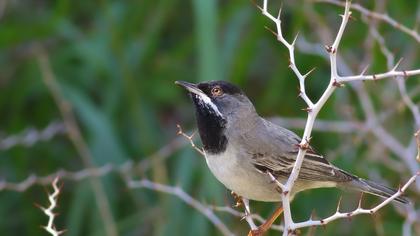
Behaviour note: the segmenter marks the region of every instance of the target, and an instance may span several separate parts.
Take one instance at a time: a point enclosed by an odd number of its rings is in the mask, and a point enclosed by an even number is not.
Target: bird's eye
[[[217,86],[213,88],[212,88],[211,92],[213,96],[218,97],[216,96],[221,96],[223,93],[222,89],[218,86]]]

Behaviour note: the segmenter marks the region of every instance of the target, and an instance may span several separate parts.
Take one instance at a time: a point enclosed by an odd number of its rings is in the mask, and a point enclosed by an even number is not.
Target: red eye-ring
[[[213,96],[218,97],[216,96],[221,96],[223,93],[222,89],[218,86],[214,86],[216,87],[212,88],[211,92]]]

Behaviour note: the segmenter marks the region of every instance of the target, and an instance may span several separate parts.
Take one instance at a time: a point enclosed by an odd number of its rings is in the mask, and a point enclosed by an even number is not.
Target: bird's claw
[[[243,205],[243,201],[242,197],[237,194],[236,193],[232,191],[231,194],[233,197],[235,201],[235,205],[232,206],[235,208],[237,208]]]

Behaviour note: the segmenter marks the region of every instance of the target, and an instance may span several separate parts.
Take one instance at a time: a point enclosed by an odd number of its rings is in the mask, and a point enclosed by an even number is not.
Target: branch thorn
[[[283,1],[280,6],[277,18],[279,21],[280,19],[283,6]]]
[[[325,45],[324,47],[327,52],[330,53],[332,52],[332,46]]]
[[[313,68],[304,75],[303,74],[303,78],[307,79],[306,78],[317,68],[315,67]]]
[[[396,70],[404,58],[400,58],[399,60],[392,69],[391,71],[396,71]]]
[[[251,0],[251,1],[255,7],[256,7],[260,10],[263,11],[263,9],[259,6],[255,0]]]
[[[292,42],[291,45],[294,46],[296,42],[299,35],[299,32],[298,32]]]
[[[270,28],[266,26],[264,28],[270,32],[275,36],[278,37],[278,34]]]
[[[360,74],[360,76],[363,76],[368,69],[369,67],[369,65],[367,65],[362,71]]]
[[[316,219],[315,218],[316,214],[315,209],[313,209],[310,216],[310,220]]]
[[[362,191],[361,193],[358,204],[358,208],[361,209],[361,207],[363,196],[364,193]]]
[[[336,212],[339,213],[342,199],[342,195],[340,195],[340,196],[337,207]]]
[[[309,112],[307,113],[312,112],[312,108],[308,107],[307,108],[303,108],[302,110],[307,112]]]
[[[358,20],[354,17],[353,16],[351,10],[349,13],[349,19],[355,21],[356,21]]]

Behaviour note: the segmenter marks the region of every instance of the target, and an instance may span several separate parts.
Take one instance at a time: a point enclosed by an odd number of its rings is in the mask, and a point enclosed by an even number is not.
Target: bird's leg
[[[248,236],[261,236],[268,230],[269,230],[274,221],[280,216],[283,211],[283,208],[279,206],[271,216],[270,218],[265,221],[267,222],[265,222],[257,228],[255,229],[251,229],[248,234]]]
[[[238,207],[242,205],[243,203],[245,210],[245,214],[244,218],[247,222],[250,225],[251,229],[248,234],[248,236],[261,236],[268,230],[269,230],[274,221],[280,216],[283,211],[282,207],[277,208],[275,212],[272,214],[270,218],[266,220],[263,224],[258,227],[257,227],[252,218],[249,204],[249,200],[238,195],[232,191],[231,193],[234,198],[236,202],[236,203],[234,207]]]

